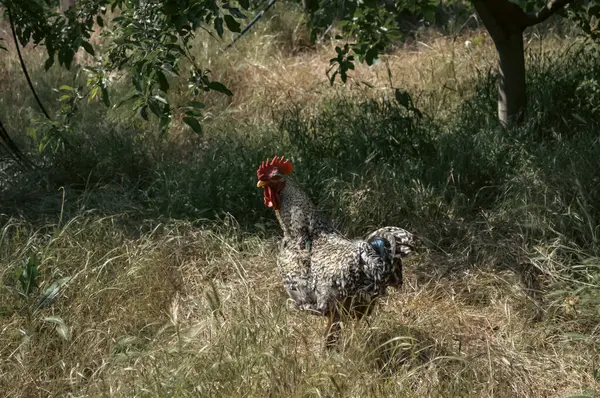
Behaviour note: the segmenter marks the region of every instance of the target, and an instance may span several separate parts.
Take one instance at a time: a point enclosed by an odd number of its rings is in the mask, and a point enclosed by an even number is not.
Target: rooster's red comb
[[[288,160],[284,160],[284,156],[279,157],[275,156],[272,160],[267,159],[261,163],[257,171],[257,175],[259,180],[263,180],[265,177],[269,177],[276,171],[284,175],[289,175],[292,171],[293,167],[292,163]]]

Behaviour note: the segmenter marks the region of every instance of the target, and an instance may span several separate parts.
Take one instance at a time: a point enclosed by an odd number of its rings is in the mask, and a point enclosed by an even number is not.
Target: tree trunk
[[[522,33],[516,33],[501,42],[495,42],[499,57],[498,96],[498,116],[501,123],[505,126],[522,123],[524,120],[525,111],[527,103],[526,94],[525,63],[523,41]]]
[[[517,5],[506,0],[484,1],[474,1],[475,8],[495,44],[498,54],[499,69],[498,84],[498,118],[502,125],[507,126],[521,123],[524,119],[526,104],[525,60],[524,56],[523,35],[525,25],[519,17],[524,13]]]
[[[499,61],[498,98],[498,116],[501,123],[505,126],[523,123],[527,101],[526,96],[525,64],[523,40],[523,33],[526,28],[544,21],[560,10],[567,6],[575,0],[552,0],[546,4],[537,13],[525,13],[518,5],[507,0],[474,0],[473,5],[495,44],[498,54]]]

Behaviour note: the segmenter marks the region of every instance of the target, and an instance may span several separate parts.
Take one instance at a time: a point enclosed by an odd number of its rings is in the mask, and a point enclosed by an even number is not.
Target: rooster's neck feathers
[[[288,178],[285,187],[281,192],[280,197],[281,202],[279,211],[276,214],[285,236],[291,238],[296,238],[304,236],[309,233],[312,236],[322,233],[331,232],[331,229],[318,213],[316,208],[308,196],[293,180]]]

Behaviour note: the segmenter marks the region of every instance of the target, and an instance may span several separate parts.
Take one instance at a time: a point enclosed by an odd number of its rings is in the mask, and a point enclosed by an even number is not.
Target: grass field
[[[196,53],[234,93],[232,100],[215,94],[206,98],[205,134],[200,138],[180,124],[166,137],[123,110],[107,110],[95,103],[80,107],[66,147],[37,154],[37,142],[26,133],[41,117],[21,73],[14,51],[0,60],[0,118],[20,145],[29,149],[41,170],[17,173],[10,163],[0,169],[0,389],[7,397],[64,396],[258,396],[541,397],[596,396],[598,387],[600,284],[599,230],[600,210],[600,50],[584,40],[547,31],[527,35],[529,97],[528,122],[518,129],[502,130],[496,120],[496,84],[493,47],[487,35],[473,30],[450,38],[425,30],[372,68],[358,67],[349,85],[330,87],[325,72],[334,49],[332,42],[310,47],[298,13],[270,14],[267,21],[229,52],[220,52],[220,43],[197,44]],[[338,229],[358,238],[385,224],[404,227],[420,235],[426,250],[405,262],[405,286],[389,294],[367,322],[346,325],[340,351],[328,353],[321,349],[325,320],[289,309],[274,260],[280,232],[272,212],[264,207],[255,172],[261,159],[283,153],[294,161],[294,176]],[[72,83],[76,73],[54,69],[43,73],[43,53],[28,49],[25,57],[44,104],[55,114],[57,93],[51,88]],[[23,295],[17,270],[39,270],[39,287]],[[394,87],[409,91],[423,118],[394,102]]]

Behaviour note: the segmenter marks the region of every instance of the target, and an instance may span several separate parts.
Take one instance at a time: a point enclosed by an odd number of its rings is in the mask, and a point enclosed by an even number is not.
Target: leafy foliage
[[[58,12],[59,0],[0,0],[14,26],[16,35],[21,45],[42,45],[47,49],[46,70],[56,63],[70,69],[78,52],[81,48],[96,60],[84,68],[87,78],[85,87],[74,87],[73,91],[79,93],[68,98],[61,96],[61,120],[50,122],[50,133],[39,148],[44,149],[50,141],[63,139],[69,130],[69,113],[63,106],[68,105],[75,109],[79,101],[86,98],[90,101],[98,98],[105,106],[129,106],[145,121],[157,120],[159,132],[166,133],[175,114],[197,134],[202,134],[202,95],[213,90],[231,97],[233,93],[224,85],[211,79],[211,70],[199,64],[189,50],[199,28],[223,39],[226,31],[241,32],[241,20],[246,18],[244,12],[256,7],[255,3],[245,0],[81,0],[63,12]],[[336,47],[336,56],[330,60],[331,67],[328,73],[331,85],[339,75],[344,84],[357,61],[373,65],[402,35],[400,15],[404,13],[420,14],[426,21],[433,21],[441,0],[306,0],[306,7],[312,41],[335,24],[341,33],[336,38],[347,42]],[[596,0],[572,4],[563,13],[577,22],[588,35],[595,39],[599,38],[600,3]],[[187,82],[187,103],[175,110],[167,95],[173,85],[173,80],[180,78]],[[131,84],[130,91],[125,98],[114,101],[111,94],[111,78],[115,73],[128,78]],[[545,2],[538,0],[519,0],[518,4],[528,12],[538,10]],[[100,31],[106,48],[92,42],[92,38],[95,31]],[[0,41],[0,49],[7,49]]]
[[[18,268],[16,272],[16,276],[19,282],[22,294],[26,297],[30,295],[38,286],[40,274],[38,268],[40,264],[40,260],[38,256],[34,254],[26,259],[21,267]]]
[[[309,21],[309,25],[311,29],[311,37],[314,41],[319,34],[336,22],[342,33],[337,39],[349,38],[350,42],[341,47],[336,47],[337,57],[331,60],[332,68],[336,70],[330,77],[331,85],[338,74],[345,84],[348,71],[354,69],[354,59],[372,65],[378,61],[379,55],[386,51],[392,43],[401,39],[401,35],[396,16],[403,12],[414,12],[418,10],[429,18],[433,18],[439,0],[396,1],[387,7],[383,7],[378,1],[374,0],[361,1],[357,0],[342,2],[325,0],[319,3],[319,7],[312,12]]]
[[[532,113],[540,119],[515,131],[500,131],[490,114],[495,109],[495,77],[484,72],[467,83],[478,91],[456,111],[434,117],[431,109],[449,105],[441,94],[445,74],[432,84],[438,91],[413,97],[427,117],[414,118],[409,94],[399,91],[377,101],[345,98],[282,114],[276,127],[263,120],[251,126],[230,115],[226,127],[206,137],[169,137],[156,149],[124,120],[107,117],[105,110],[84,118],[69,137],[77,149],[52,158],[46,173],[31,173],[27,180],[18,175],[2,198],[2,222],[0,247],[4,285],[17,285],[13,271],[22,265],[25,253],[42,253],[41,278],[29,308],[58,296],[28,321],[11,291],[1,291],[2,353],[8,376],[2,379],[8,396],[43,394],[100,394],[109,388],[126,397],[145,390],[181,396],[209,395],[217,385],[219,393],[236,396],[242,387],[251,396],[264,396],[264,385],[273,386],[273,395],[314,394],[317,388],[322,395],[445,396],[486,396],[492,379],[497,394],[511,397],[516,389],[534,397],[593,386],[598,356],[581,341],[562,341],[562,332],[577,331],[597,341],[598,288],[580,290],[581,281],[598,286],[598,210],[592,205],[600,200],[597,101],[598,54],[577,51],[569,40],[570,51],[528,62]],[[417,270],[415,290],[393,294],[383,316],[355,331],[343,353],[326,358],[314,349],[317,336],[313,318],[300,318],[286,310],[285,298],[273,289],[273,213],[264,207],[255,184],[256,165],[269,153],[291,154],[296,166],[295,174],[323,209],[356,237],[378,223],[406,223],[428,239],[431,252],[406,268]],[[543,272],[542,281],[557,279],[558,286],[542,286],[540,294],[556,288],[556,295],[537,302],[525,297],[511,271],[524,259]],[[494,347],[449,339],[449,334],[493,337]],[[56,234],[61,202],[56,188],[66,186],[65,221]],[[456,368],[444,351],[428,350],[437,340],[444,349],[464,360]],[[415,344],[402,338],[426,330]],[[490,319],[498,328],[494,331],[477,319]],[[508,267],[499,273],[485,271],[488,266]],[[5,114],[20,107],[6,100]],[[74,277],[60,289],[65,275]],[[409,317],[410,313],[425,313],[426,317]],[[262,239],[247,231],[261,230]],[[216,293],[206,283],[213,280]]]
[[[110,33],[115,38],[108,50],[104,65],[106,71],[127,69],[131,75],[131,79],[134,90],[125,101],[133,101],[134,107],[143,119],[149,120],[148,110],[158,118],[160,130],[165,132],[169,125],[172,115],[172,109],[166,97],[170,87],[168,78],[180,76],[186,69],[181,60],[187,60],[190,67],[188,78],[189,93],[193,98],[204,92],[212,90],[231,95],[233,94],[221,84],[210,80],[210,71],[196,64],[194,57],[190,55],[189,49],[195,31],[200,28],[207,29],[211,24],[221,38],[224,32],[223,21],[228,29],[238,33],[241,27],[235,18],[245,18],[240,10],[225,3],[219,7],[216,2],[182,1],[153,1],[137,4],[131,2],[121,4],[113,3],[113,8],[120,7],[121,14],[112,20],[114,27]],[[200,116],[198,100],[186,107],[184,121],[199,133],[197,118]]]
[[[566,11],[566,15],[576,22],[581,29],[595,41],[600,41],[600,1],[586,1],[578,7],[574,7],[570,8]]]
[[[367,0],[353,0],[342,2],[335,0],[315,0],[320,5],[308,9],[311,15],[309,24],[311,28],[313,40],[332,24],[337,24],[343,35],[335,38],[340,39],[346,37],[350,42],[343,47],[336,47],[337,57],[331,60],[332,69],[336,69],[329,79],[332,85],[338,74],[343,82],[347,81],[349,71],[354,69],[354,55],[359,62],[366,62],[369,66],[376,62],[379,56],[390,48],[391,44],[401,38],[401,21],[397,16],[403,13],[420,14],[425,21],[432,22],[435,18],[436,10],[442,1],[436,0],[395,0],[391,2],[387,1]],[[582,3],[574,1],[561,13],[575,21],[585,33],[595,40],[600,39],[600,2],[593,0]],[[548,4],[546,0],[519,0],[515,2],[526,12],[534,13]],[[447,3],[454,3],[459,1],[452,1]]]
[[[239,8],[228,1],[174,0],[161,1],[157,0],[136,1],[132,0],[81,0],[62,13],[57,11],[58,0],[35,0],[27,1],[1,0],[8,16],[14,24],[16,34],[21,45],[43,45],[47,51],[46,70],[56,62],[67,68],[71,68],[76,53],[81,48],[96,59],[95,65],[84,68],[88,76],[85,93],[80,99],[87,97],[89,101],[99,97],[106,106],[111,106],[109,77],[112,73],[120,71],[128,73],[131,83],[131,91],[125,100],[118,102],[117,106],[128,104],[145,120],[150,120],[150,113],[158,119],[160,132],[166,132],[173,116],[173,110],[167,98],[171,78],[187,76],[190,100],[183,110],[185,122],[197,133],[201,133],[199,120],[203,106],[198,97],[203,93],[214,91],[230,96],[234,95],[223,84],[210,80],[210,70],[199,66],[189,50],[197,29],[212,31],[222,38],[226,29],[232,32],[240,32],[240,19],[246,18],[241,9],[248,10],[248,1],[239,1]],[[90,39],[97,29],[109,43],[108,48],[100,52]]]

